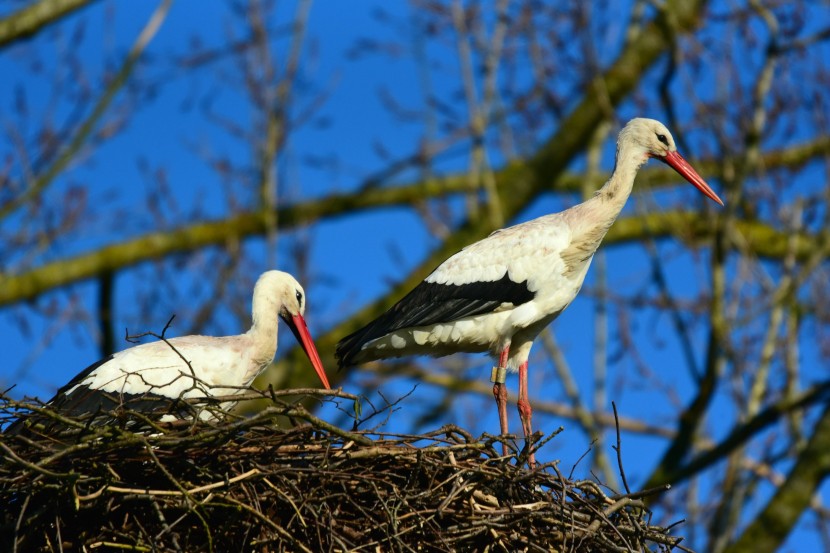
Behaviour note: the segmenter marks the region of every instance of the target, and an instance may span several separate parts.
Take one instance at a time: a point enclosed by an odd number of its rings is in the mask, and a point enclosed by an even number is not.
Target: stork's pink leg
[[[495,367],[491,379],[494,383],[493,390],[493,394],[497,404],[500,424],[500,430],[502,436],[508,434],[507,407],[507,391],[504,382],[504,375],[506,372],[507,359],[509,355],[509,344],[500,354],[498,367]],[[504,457],[508,455],[507,445],[502,442],[502,449]]]
[[[532,433],[531,423],[532,413],[532,409],[528,399],[528,385],[527,381],[528,363],[526,361],[519,366],[519,395],[517,405],[526,442],[530,448]],[[527,460],[532,469],[535,465],[535,456],[532,452]]]

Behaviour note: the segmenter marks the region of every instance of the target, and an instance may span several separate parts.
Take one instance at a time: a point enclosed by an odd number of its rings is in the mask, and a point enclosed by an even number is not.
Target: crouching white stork
[[[656,120],[638,118],[632,120],[623,128],[618,137],[615,169],[606,184],[590,199],[569,209],[494,232],[488,237],[465,248],[442,263],[420,284],[385,313],[359,330],[343,338],[337,345],[336,355],[340,368],[385,358],[417,354],[441,356],[457,352],[490,352],[498,362],[492,371],[493,391],[497,403],[502,434],[508,433],[505,382],[506,371],[519,371],[518,408],[526,441],[531,435],[531,407],[528,401],[527,366],[530,349],[536,336],[567,307],[579,292],[593,256],[607,231],[617,217],[630,194],[637,170],[652,157],[669,165],[705,195],[723,206],[722,201],[677,151],[673,138],[665,126]]]
[[[253,291],[252,312],[253,325],[248,332],[237,336],[215,337],[197,335],[179,337],[138,345],[111,355],[86,368],[58,391],[47,405],[58,412],[73,416],[108,411],[119,406],[125,406],[134,411],[160,411],[181,399],[231,396],[244,392],[261,372],[273,362],[277,347],[278,316],[285,321],[306,353],[323,385],[330,388],[327,377],[303,316],[305,309],[305,295],[302,287],[289,273],[273,270],[261,274]],[[24,426],[21,418],[6,430],[10,433],[19,432]],[[201,418],[211,418],[204,411]]]

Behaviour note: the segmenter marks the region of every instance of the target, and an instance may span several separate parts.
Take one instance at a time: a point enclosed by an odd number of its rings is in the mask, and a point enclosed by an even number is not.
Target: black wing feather
[[[365,344],[397,330],[451,322],[467,317],[493,312],[503,304],[509,303],[515,306],[528,302],[535,297],[535,293],[530,291],[526,281],[519,283],[511,281],[506,271],[504,276],[496,281],[470,283],[458,285],[436,283],[423,281],[382,315],[359,330],[343,338],[337,345],[335,355],[341,368],[352,365],[354,358]]]
[[[114,355],[110,355],[92,364],[77,374],[67,383],[58,390],[53,398],[49,400],[48,404],[53,405],[63,400],[66,396],[66,391],[79,384],[95,371],[97,369],[114,359]]]
[[[81,386],[70,394],[57,397],[47,405],[60,413],[75,417],[88,414],[109,412],[118,409],[125,409],[142,413],[167,412],[171,404],[177,402],[179,398],[172,398],[150,392],[139,394],[108,392]]]
[[[66,384],[57,391],[54,397],[46,403],[51,408],[56,407],[61,404],[66,400],[66,391],[78,384],[86,378],[99,367],[113,359],[113,355],[110,355],[92,364],[77,374]],[[34,419],[38,417],[27,416],[18,419],[5,429],[3,433],[10,434],[18,434],[22,432],[24,428],[24,421]],[[71,411],[66,414],[76,415],[77,413]]]
[[[79,373],[57,391],[54,397],[47,402],[47,407],[58,413],[71,417],[80,417],[86,415],[98,415],[92,423],[93,426],[109,423],[114,417],[105,415],[119,409],[139,412],[157,417],[168,413],[183,417],[184,412],[193,409],[186,402],[152,393],[136,394],[108,392],[81,385],[70,393],[66,392],[78,385],[98,368],[112,360],[115,356],[111,355],[94,363]],[[21,417],[4,430],[4,434],[17,435],[27,430],[46,435],[60,429],[53,419],[42,415],[29,414]],[[33,425],[41,425],[43,428],[34,429]]]
[[[191,417],[195,412],[194,406],[183,400],[151,393],[137,394],[107,392],[82,386],[70,394],[57,396],[45,406],[62,415],[77,419],[92,427],[111,424],[122,419],[132,428],[136,420],[133,413],[140,413],[148,418],[158,420],[164,415],[169,414],[181,419]],[[9,435],[52,436],[67,429],[64,425],[46,415],[38,413],[31,413],[21,416],[3,432]]]

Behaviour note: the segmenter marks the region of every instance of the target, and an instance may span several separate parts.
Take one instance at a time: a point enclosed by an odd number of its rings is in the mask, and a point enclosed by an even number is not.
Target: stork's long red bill
[[[664,157],[654,156],[667,164],[686,179],[706,196],[721,205],[724,205],[724,203],[705,181],[696,171],[677,151],[667,153]]]
[[[296,314],[284,319],[290,328],[308,357],[322,383],[327,390],[331,388],[318,353],[304,319],[301,314]]]

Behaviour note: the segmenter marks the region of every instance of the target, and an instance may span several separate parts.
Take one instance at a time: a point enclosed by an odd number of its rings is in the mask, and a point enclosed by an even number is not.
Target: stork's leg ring
[[[507,371],[505,367],[493,367],[491,374],[491,381],[494,382],[493,390],[493,394],[497,404],[500,426],[500,431],[502,435],[508,434],[507,411],[507,392],[505,384],[506,376]],[[506,443],[502,443],[502,451],[504,456],[508,456],[508,449]]]
[[[497,384],[504,384],[506,381],[506,377],[507,371],[506,367],[497,367],[495,366],[492,368],[490,381]]]

